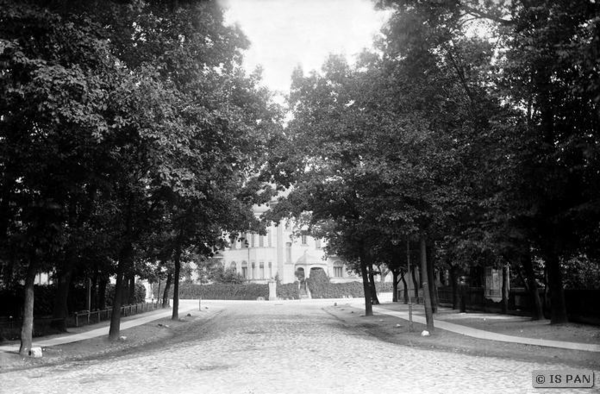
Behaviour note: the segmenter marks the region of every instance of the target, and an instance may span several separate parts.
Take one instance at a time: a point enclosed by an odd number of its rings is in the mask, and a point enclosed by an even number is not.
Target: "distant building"
[[[266,236],[248,232],[242,240],[237,240],[228,248],[220,252],[216,257],[220,259],[225,269],[231,269],[240,274],[249,281],[260,283],[265,283],[276,278],[282,283],[292,283],[297,280],[297,273],[308,278],[313,270],[321,269],[329,276],[332,282],[359,281],[359,277],[348,272],[344,261],[334,256],[324,258],[323,242],[308,235],[302,235],[296,239],[293,235],[293,228],[283,220],[278,226],[272,225],[268,227]],[[255,207],[255,212],[257,216],[266,211],[267,207]]]

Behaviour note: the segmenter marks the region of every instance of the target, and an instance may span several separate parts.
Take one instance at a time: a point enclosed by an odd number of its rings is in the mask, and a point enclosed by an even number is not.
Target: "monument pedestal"
[[[268,286],[269,284],[269,296],[268,300],[271,301],[277,301],[276,288],[277,283],[274,281],[269,281]]]

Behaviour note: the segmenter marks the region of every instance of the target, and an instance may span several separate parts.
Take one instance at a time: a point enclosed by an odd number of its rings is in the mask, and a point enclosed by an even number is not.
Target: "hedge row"
[[[335,283],[331,283],[329,278],[324,271],[318,270],[311,273],[311,277],[307,279],[307,282],[312,298],[341,298],[348,297],[357,298],[364,297],[363,285],[362,281],[358,282]],[[386,282],[376,282],[376,286],[377,292],[393,292],[393,284]]]
[[[261,297],[268,301],[269,290],[267,284],[256,284],[250,283],[240,284],[218,283],[204,285],[189,283],[181,283],[179,289],[179,299],[188,299],[233,300],[255,300]],[[323,272],[323,276],[314,273],[307,281],[311,294],[312,298],[342,298],[346,297],[359,298],[363,297],[363,287],[362,282],[334,283],[330,283],[328,278]],[[298,283],[296,283],[282,284],[278,283],[276,292],[279,299],[300,299]],[[391,283],[376,283],[378,292],[387,292],[392,291],[392,287]],[[173,288],[171,287],[169,297],[173,298]]]
[[[376,288],[378,293],[381,293],[388,292],[386,293],[393,292],[393,283],[389,282],[376,282]]]
[[[217,283],[205,285],[186,283],[181,283],[179,289],[179,299],[196,299],[233,300],[255,300],[261,297],[267,300],[269,293],[268,285],[264,284],[254,284],[252,283],[242,284]],[[171,287],[169,295],[172,299],[173,295],[173,287]]]
[[[297,282],[293,283],[283,284],[277,283],[276,289],[277,297],[281,299],[300,299],[299,287]]]

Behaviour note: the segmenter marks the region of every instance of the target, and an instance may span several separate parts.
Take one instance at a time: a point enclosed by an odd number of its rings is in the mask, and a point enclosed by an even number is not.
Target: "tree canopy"
[[[106,275],[118,274],[111,337],[118,337],[122,283],[158,256],[173,261],[178,272],[182,250],[192,248],[205,256],[224,244],[223,233],[245,231],[254,218],[250,207],[269,199],[271,186],[257,182],[268,142],[280,133],[281,108],[271,102],[271,92],[259,86],[260,74],[247,74],[241,66],[242,51],[249,43],[237,27],[224,26],[223,12],[214,2],[192,1],[28,2],[2,1],[0,15],[0,108],[2,245],[2,282],[10,285],[23,277],[30,297],[35,273],[55,270],[65,298],[74,273],[103,269]],[[29,350],[31,334],[29,325],[22,333],[22,353]],[[152,249],[143,244],[148,237],[162,241]]]

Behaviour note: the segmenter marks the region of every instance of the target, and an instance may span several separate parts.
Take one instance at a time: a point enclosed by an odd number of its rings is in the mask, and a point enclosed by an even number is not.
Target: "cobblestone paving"
[[[63,366],[48,367],[0,374],[0,393],[245,393],[249,394],[278,393],[509,393],[563,393],[561,389],[544,390],[532,388],[532,371],[538,369],[568,369],[566,365],[532,363],[431,351],[386,343],[344,328],[342,323],[322,310],[322,304],[308,302],[284,303],[255,302],[218,304],[213,307],[222,309],[221,313],[203,325],[197,340],[162,349],[109,359],[82,362]],[[568,393],[597,393],[597,388],[572,390]]]

